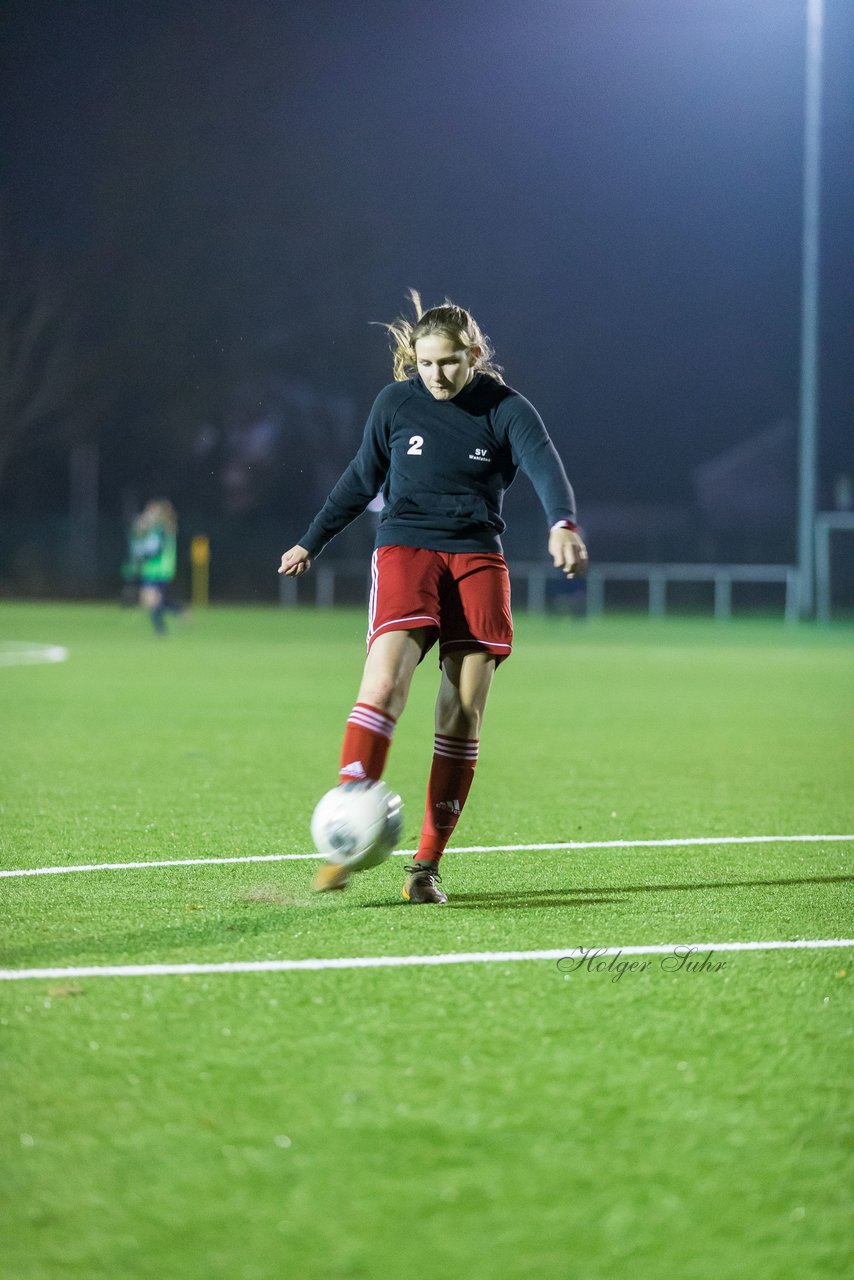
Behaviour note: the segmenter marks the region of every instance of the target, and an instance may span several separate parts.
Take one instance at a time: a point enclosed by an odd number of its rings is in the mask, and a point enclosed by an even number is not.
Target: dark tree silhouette
[[[75,358],[75,322],[68,308],[57,273],[43,258],[39,259],[15,246],[0,216],[0,488],[5,483],[17,459],[65,436],[71,437],[81,425],[71,419],[79,374]]]

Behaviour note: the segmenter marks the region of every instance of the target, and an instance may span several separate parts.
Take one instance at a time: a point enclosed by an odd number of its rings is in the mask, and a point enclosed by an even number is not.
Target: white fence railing
[[[797,622],[799,614],[799,574],[797,566],[749,564],[722,565],[706,564],[632,564],[605,563],[590,568],[587,586],[587,613],[594,616],[603,612],[605,605],[605,588],[608,581],[645,581],[648,585],[648,609],[651,617],[665,616],[667,609],[667,589],[669,583],[714,583],[714,617],[724,621],[732,616],[732,588],[734,583],[766,584],[777,583],[784,585],[784,615],[787,622]]]
[[[816,615],[819,621],[825,622],[831,619],[831,563],[830,536],[833,531],[843,531],[854,532],[854,512],[838,511],[817,513],[814,527],[816,567],[815,577],[816,587]]]
[[[724,564],[597,563],[591,566],[583,588],[587,615],[596,616],[605,611],[607,583],[646,582],[648,595],[648,611],[651,617],[664,617],[667,612],[669,583],[713,583],[713,608],[715,619],[726,620],[732,616],[732,584],[781,584],[784,589],[784,615],[787,622],[797,621],[799,614],[799,576],[797,567],[788,565]],[[300,579],[280,578],[280,600],[285,606],[306,600],[320,607],[331,607],[338,603],[358,603],[367,599],[369,588],[369,565],[364,561],[322,561],[308,577]],[[565,589],[562,575],[546,562],[509,562],[513,589],[523,587],[523,606],[530,612],[546,612],[551,596]]]

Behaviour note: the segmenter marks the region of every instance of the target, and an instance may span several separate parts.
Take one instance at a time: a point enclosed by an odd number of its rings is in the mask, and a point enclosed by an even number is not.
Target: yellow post
[[[209,581],[210,547],[208,536],[202,535],[197,535],[192,538],[190,550],[192,570],[192,583],[191,594],[193,607],[207,606],[209,599]]]

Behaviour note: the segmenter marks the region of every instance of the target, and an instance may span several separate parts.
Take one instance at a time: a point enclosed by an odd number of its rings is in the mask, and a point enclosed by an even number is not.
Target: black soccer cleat
[[[448,902],[448,897],[437,885],[441,878],[438,872],[438,861],[416,861],[406,867],[407,877],[402,890],[403,899],[414,904],[444,904]]]

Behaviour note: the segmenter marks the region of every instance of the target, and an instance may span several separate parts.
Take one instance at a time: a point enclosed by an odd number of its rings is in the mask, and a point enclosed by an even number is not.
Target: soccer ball
[[[381,782],[360,781],[343,783],[325,794],[315,808],[311,822],[311,834],[318,852],[328,861],[356,871],[370,868],[387,859],[399,840],[402,829],[402,803],[400,797]]]

